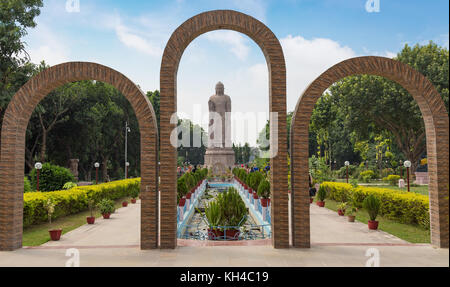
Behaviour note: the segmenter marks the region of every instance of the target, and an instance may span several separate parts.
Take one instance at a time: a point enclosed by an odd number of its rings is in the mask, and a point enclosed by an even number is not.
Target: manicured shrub
[[[350,184],[330,182],[325,182],[320,185],[326,190],[326,192],[331,200],[341,201],[342,193],[346,194],[347,198],[351,198],[355,206],[362,207],[364,199],[371,194],[378,198],[381,202],[379,214],[386,218],[398,221],[402,223],[414,224],[419,225],[427,229],[430,227],[429,202],[428,196],[411,192],[394,190],[386,188],[368,187],[359,186],[354,188]]]
[[[104,198],[98,203],[97,207],[98,207],[101,214],[105,214],[112,213],[115,211],[115,206],[114,201],[110,200],[112,199]]]
[[[375,179],[376,177],[375,172],[371,170],[367,170],[360,172],[358,179],[363,180],[364,180],[364,178],[371,180],[371,179]]]
[[[270,182],[264,179],[260,182],[260,183],[257,190],[257,193],[259,197],[266,199],[270,198],[271,193],[270,188]]]
[[[255,171],[249,174],[251,174],[251,177],[249,181],[250,185],[251,188],[256,191],[257,190],[258,190],[259,185],[262,180],[264,180],[264,176],[261,172],[257,171]]]
[[[375,221],[380,209],[381,202],[379,198],[378,198],[372,194],[371,194],[365,198],[363,202],[363,206],[366,211],[368,212],[370,220],[373,221]]]
[[[24,177],[24,193],[31,192],[31,184],[28,178],[26,177]]]
[[[390,184],[391,185],[395,186],[397,185],[400,178],[400,176],[398,175],[391,175],[393,174],[389,175],[388,176],[383,178],[383,181]]]
[[[133,191],[140,190],[140,178],[130,179],[117,181],[95,185],[75,187],[69,190],[64,190],[49,192],[33,192],[25,193],[24,198],[23,221],[24,227],[47,221],[47,212],[45,208],[45,203],[50,199],[55,203],[54,212],[52,216],[53,219],[87,210],[89,207],[89,200],[93,199],[96,203],[105,198],[114,200],[129,196]]]
[[[394,170],[391,168],[386,168],[382,170],[380,176],[382,177],[380,178],[388,177],[390,175],[394,174]]]
[[[48,163],[44,163],[40,171],[39,180],[39,191],[54,191],[61,190],[65,183],[75,181],[73,174],[71,173],[69,169]],[[36,169],[33,169],[30,174],[32,187],[35,191],[37,186],[37,182]]]
[[[319,190],[316,194],[317,201],[321,202],[324,201],[327,196],[327,192],[325,188],[322,184],[321,184],[319,188]]]

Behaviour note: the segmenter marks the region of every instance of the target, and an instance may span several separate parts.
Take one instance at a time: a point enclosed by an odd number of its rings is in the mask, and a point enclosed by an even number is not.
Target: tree
[[[14,94],[29,78],[34,70],[34,66],[29,63],[29,57],[25,50],[25,43],[22,38],[27,34],[27,28],[32,28],[36,26],[35,17],[40,14],[40,9],[43,5],[42,0],[29,0],[25,1],[9,0],[2,0],[0,3],[0,92],[0,126],[1,126],[6,108],[11,98]]]
[[[412,170],[416,169],[422,154],[426,151],[426,137],[423,119],[417,104],[409,93],[399,85],[382,77],[365,75],[344,78],[330,88],[330,94],[334,97],[346,114],[346,125],[357,134],[358,140],[368,139],[370,132],[378,134],[384,131],[391,133],[394,142],[406,158],[412,162]],[[449,51],[431,42],[424,46],[417,45],[412,48],[406,45],[401,52],[397,55],[397,59],[411,66],[426,76],[435,86],[442,97],[448,110],[448,84],[449,78],[448,69]]]

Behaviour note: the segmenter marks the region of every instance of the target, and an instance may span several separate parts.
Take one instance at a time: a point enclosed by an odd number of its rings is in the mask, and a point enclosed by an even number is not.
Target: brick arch
[[[23,186],[26,130],[30,117],[36,106],[47,94],[56,88],[70,82],[85,80],[96,80],[110,84],[116,88],[127,98],[134,110],[138,121],[141,138],[141,195],[142,199],[141,220],[141,249],[157,248],[157,232],[158,228],[157,205],[158,200],[156,191],[158,186],[157,153],[158,137],[155,113],[148,99],[134,83],[122,74],[108,67],[96,63],[80,62],[70,62],[54,66],[43,71],[29,80],[13,97],[4,115],[1,137],[0,182],[0,250],[13,250],[22,247],[23,195]]]
[[[427,139],[427,145],[428,165],[430,181],[429,188],[430,202],[431,241],[434,246],[448,248],[449,236],[448,222],[449,214],[448,208],[449,182],[449,118],[444,104],[440,95],[430,81],[420,73],[405,64],[395,60],[382,57],[368,56],[349,59],[337,64],[327,70],[311,83],[299,98],[292,121],[291,132],[291,176],[292,196],[291,200],[292,230],[292,238],[294,247],[310,247],[310,229],[308,185],[308,131],[312,112],[316,102],[326,89],[339,80],[352,75],[365,74],[381,76],[396,82],[405,88],[413,97],[418,104],[424,119]]]
[[[189,19],[177,28],[171,36],[165,48],[162,60],[160,75],[160,97],[161,169],[161,248],[175,248],[177,244],[176,237],[176,148],[170,144],[170,133],[176,126],[170,123],[170,118],[177,110],[177,72],[180,60],[185,49],[195,38],[204,33],[215,30],[224,29],[237,31],[247,35],[259,45],[266,59],[269,72],[269,97],[270,111],[278,113],[279,121],[271,121],[271,132],[276,127],[278,131],[278,139],[271,138],[270,143],[273,148],[278,150],[277,155],[271,159],[272,173],[271,181],[272,197],[272,243],[275,248],[285,248],[289,246],[288,221],[287,169],[286,101],[286,73],[284,55],[280,43],[272,31],[262,23],[254,18],[245,14],[230,10],[216,10],[199,14]]]

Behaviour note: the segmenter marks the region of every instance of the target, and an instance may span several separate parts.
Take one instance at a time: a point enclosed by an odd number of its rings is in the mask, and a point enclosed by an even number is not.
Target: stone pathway
[[[143,251],[139,249],[140,213],[140,205],[139,200],[137,204],[118,209],[109,220],[97,219],[95,225],[85,225],[62,236],[59,242],[49,242],[41,246],[21,249],[11,252],[0,252],[0,266],[64,266],[67,260],[66,249],[75,248],[80,252],[80,266],[365,266],[367,259],[366,253],[369,248],[375,248],[380,255],[380,266],[449,266],[449,249],[436,249],[427,244],[411,244],[381,231],[369,231],[366,224],[358,223],[350,223],[330,210],[311,205],[311,225],[312,247],[308,249],[273,249],[269,241],[255,241],[254,245],[240,246],[190,246],[183,240],[175,250],[151,250]]]

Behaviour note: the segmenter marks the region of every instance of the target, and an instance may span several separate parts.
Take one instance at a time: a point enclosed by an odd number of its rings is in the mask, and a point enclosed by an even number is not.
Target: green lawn
[[[419,186],[410,186],[410,191],[413,192],[429,196],[428,191],[428,185],[421,185]],[[376,186],[376,187],[393,189],[394,190],[398,190],[407,191],[407,188],[399,188],[398,186],[386,185],[382,185],[380,186]]]
[[[48,230],[52,228],[62,228],[64,234],[85,224],[86,224],[86,217],[91,215],[89,211],[86,211],[67,216],[54,220],[51,225],[49,223],[45,223],[37,225],[33,225],[23,229],[23,246],[37,246],[45,243],[50,240]],[[121,207],[122,201],[127,200],[130,202],[130,198],[126,198],[115,201],[116,208]],[[97,210],[94,215],[97,218],[101,217],[101,215]]]
[[[379,222],[379,229],[409,242],[414,243],[430,243],[430,231],[423,228],[419,226],[409,224],[405,224],[401,223],[388,219],[378,216],[377,219]],[[356,220],[361,222],[367,224],[369,217],[367,213],[364,209],[360,209],[356,215]],[[329,199],[325,199],[326,203],[325,207],[333,211],[337,211],[338,202]]]

